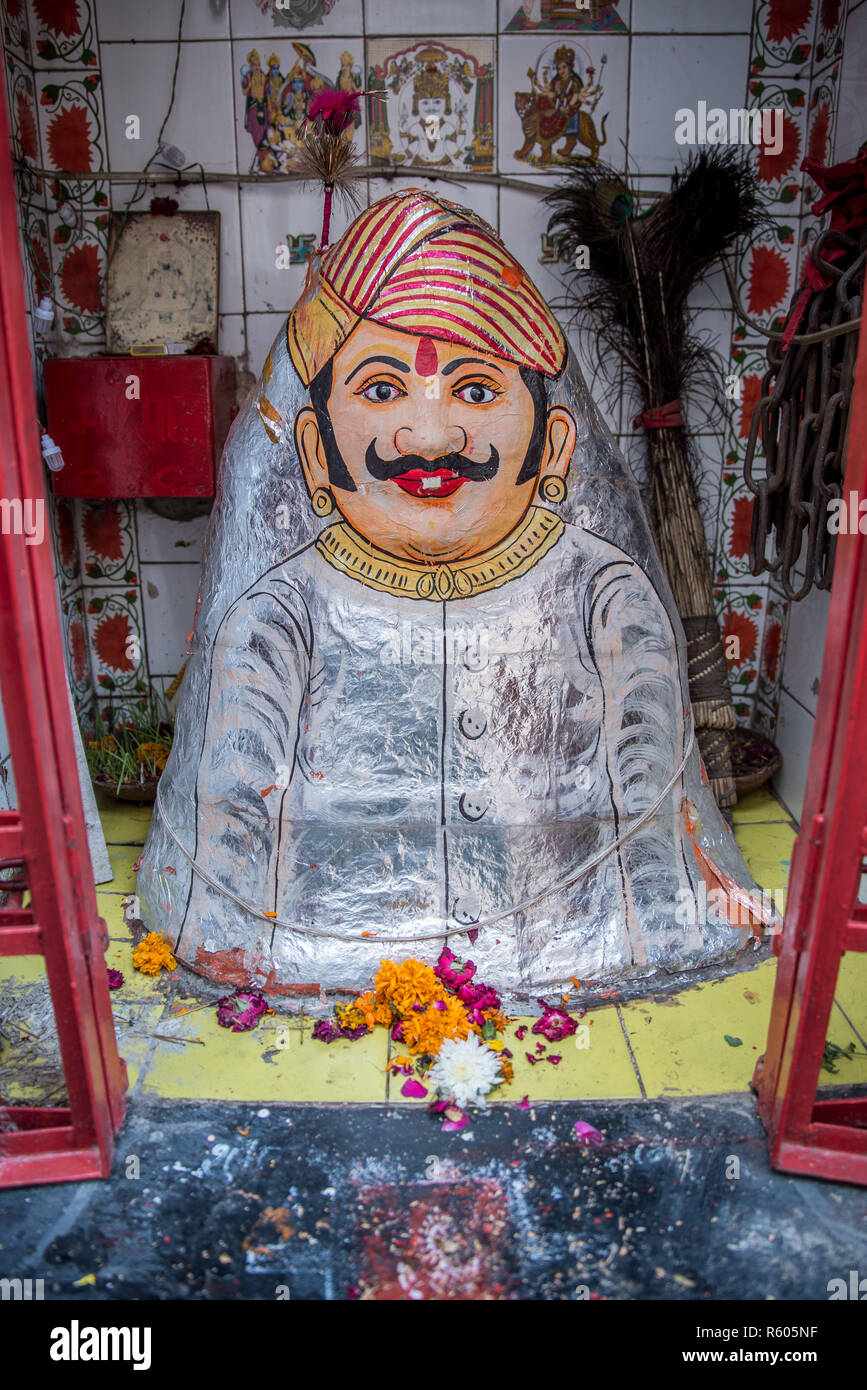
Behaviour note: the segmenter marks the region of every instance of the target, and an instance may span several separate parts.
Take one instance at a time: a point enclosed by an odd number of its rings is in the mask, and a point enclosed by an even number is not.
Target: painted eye
[[[488,386],[478,383],[472,383],[457,390],[455,394],[459,400],[472,404],[488,404],[496,398],[496,393]]]
[[[364,388],[360,394],[366,399],[374,403],[389,403],[397,399],[403,394],[398,387],[386,382],[378,381]]]

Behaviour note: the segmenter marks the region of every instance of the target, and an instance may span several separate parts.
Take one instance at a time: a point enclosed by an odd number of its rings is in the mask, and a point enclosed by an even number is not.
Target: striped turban
[[[307,386],[363,318],[415,335],[451,341],[553,377],[559,375],[566,357],[565,341],[555,318],[522,268],[506,250],[496,233],[476,214],[442,198],[414,189],[384,197],[358,217],[336,244],[311,263],[307,286],[288,319],[288,348],[298,374]]]

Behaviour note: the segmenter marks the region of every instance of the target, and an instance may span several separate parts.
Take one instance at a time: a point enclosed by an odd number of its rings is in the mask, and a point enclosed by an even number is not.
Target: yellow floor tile
[[[856,1085],[867,1082],[867,1050],[861,1040],[851,1027],[839,1009],[833,1007],[829,1020],[826,1039],[844,1049],[854,1043],[855,1052],[850,1058],[836,1060],[834,1064],[837,1069],[834,1074],[820,1068],[818,1084],[819,1089],[823,1090],[828,1087]]]
[[[139,844],[121,845],[110,843],[107,845],[111,869],[114,876],[110,882],[100,886],[102,891],[124,894],[135,893],[136,875],[131,868],[141,855],[141,848]]]
[[[637,1001],[620,1006],[635,1057],[648,1096],[674,1096],[744,1091],[749,1087],[758,1056],[764,1051],[774,985],[775,961],[766,961],[754,970],[745,971],[718,982],[702,984],[673,996],[668,1002]],[[726,1043],[725,1035],[741,1040],[739,1046]]]
[[[613,1097],[624,1098],[640,1096],[640,1087],[616,1008],[609,1006],[586,1014],[580,1021],[578,1033],[558,1043],[550,1043],[530,1031],[536,1018],[522,1018],[506,1030],[506,1045],[513,1053],[514,1079],[509,1089],[513,1098],[518,1101],[525,1093],[531,1101]],[[522,1024],[528,1027],[522,1043],[514,1039],[515,1029]],[[556,1066],[545,1062],[545,1056],[559,1054],[563,1060]],[[541,1055],[542,1060],[533,1065],[526,1060],[526,1053]],[[536,1054],[536,1044],[545,1042],[546,1053]]]
[[[790,821],[789,814],[773,794],[767,787],[762,787],[740,798],[733,810],[733,819],[735,826],[759,822]]]
[[[867,1044],[867,952],[846,952],[841,962],[835,994],[836,999],[862,1038]]]
[[[153,815],[153,805],[119,802],[98,790],[95,794],[104,836],[108,845],[134,843],[143,844]]]
[[[384,1028],[353,1042],[342,1040],[326,1045],[312,1039],[312,1021],[273,1015],[248,1034],[235,1034],[217,1024],[214,1010],[203,1010],[178,1020],[161,1019],[156,1032],[202,1039],[203,1045],[157,1042],[142,1083],[144,1093],[168,1098],[281,1101],[383,1102],[386,1097],[385,1083],[388,1036]]]
[[[754,824],[740,826],[737,838],[750,873],[761,888],[772,894],[784,894],[789,878],[792,850],[797,836],[791,825],[780,823]]]

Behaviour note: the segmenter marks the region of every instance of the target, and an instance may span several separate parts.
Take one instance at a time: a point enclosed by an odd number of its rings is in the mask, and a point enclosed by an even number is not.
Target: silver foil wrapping
[[[265,429],[258,406],[264,381],[251,393],[227,440],[203,563],[200,608],[170,756],[138,877],[142,915],[150,928],[165,931],[182,963],[225,984],[257,984],[275,997],[368,988],[381,958],[436,960],[443,944],[477,963],[479,977],[510,996],[532,996],[571,979],[633,992],[744,951],[751,932],[714,906],[716,881],[759,895],[706,785],[690,733],[684,638],[632,475],[602,421],[572,356],[549,398],[569,407],[580,427],[563,504],[536,508],[528,521],[542,558],[501,585],[463,599],[447,581],[427,598],[401,598],[358,581],[351,568],[337,568],[313,542],[340,517],[315,518],[293,446],[292,423],[309,396],[291,366],[282,330],[272,349],[267,396],[280,417]],[[663,794],[659,805],[636,831],[632,827]]]

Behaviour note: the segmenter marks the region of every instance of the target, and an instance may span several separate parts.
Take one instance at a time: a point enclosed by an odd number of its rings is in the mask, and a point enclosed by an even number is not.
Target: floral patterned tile
[[[29,67],[11,53],[6,52],[6,84],[11,120],[11,132],[14,157],[20,161],[26,159],[37,165],[41,164],[35,84]]]
[[[9,50],[14,52],[27,63],[31,63],[31,53],[25,0],[0,0],[0,21],[2,25],[3,44]]]
[[[22,260],[26,273],[26,284],[31,306],[35,307],[41,297],[47,294],[54,296],[55,290],[50,258],[48,222],[44,212],[37,208],[30,208],[24,216],[21,244],[22,248]]]
[[[717,588],[714,592],[724,649],[729,670],[729,679],[735,713],[739,720],[749,722],[758,681],[758,672],[768,588],[760,579],[751,584],[738,584]]]
[[[769,329],[779,329],[785,317],[790,299],[796,283],[798,219],[796,215],[774,222],[770,229],[762,229],[750,240],[742,245],[737,271],[737,282],[740,301],[750,316]],[[747,328],[747,334],[754,334],[755,330]]]
[[[105,274],[107,254],[108,213],[82,217],[73,228],[54,215],[49,216],[57,302],[60,314],[56,329],[60,338],[83,348],[103,345],[105,334]]]
[[[97,42],[91,0],[29,0],[35,67],[56,67],[66,64],[87,67],[97,65]]]
[[[754,71],[762,72],[783,67],[802,68],[806,65],[808,72],[811,59],[816,19],[816,0],[758,0],[754,21],[753,58],[752,67]]]
[[[752,151],[752,161],[760,196],[769,205],[783,205],[796,204],[801,192],[800,166],[805,148],[807,117],[808,81],[800,83],[773,74],[764,79],[754,78],[750,83],[749,105],[751,109],[781,108],[780,149],[775,151],[777,129],[775,116],[771,141],[765,141]],[[778,216],[787,215],[778,210]]]
[[[115,692],[134,697],[147,691],[147,666],[138,589],[126,589],[113,587],[84,590],[89,635],[91,660],[97,694],[114,696]]]
[[[839,63],[812,82],[810,95],[806,155],[822,164],[833,163],[834,134],[837,102],[837,81],[839,74]],[[805,209],[821,196],[821,190],[805,173],[803,195]]]
[[[819,0],[814,53],[814,71],[818,71],[823,66],[840,56],[843,52],[848,6],[845,0]]]
[[[770,701],[764,698],[761,689],[757,689],[755,700],[753,706],[752,726],[760,731],[773,741],[775,736],[779,707],[779,695]]]
[[[779,705],[780,689],[784,664],[789,612],[789,602],[769,585],[764,627],[758,671],[757,698],[775,712]]]
[[[106,167],[103,105],[100,73],[82,71],[40,72],[35,75],[39,93],[39,112],[43,154],[45,167],[85,174],[91,171],[95,174]],[[74,197],[86,206],[107,206],[107,187],[95,176],[92,181],[76,184]]]
[[[134,502],[114,499],[102,502],[86,500],[81,502],[80,530],[85,572],[85,585],[96,585],[115,583],[138,587],[138,564],[134,528]]]
[[[76,707],[92,696],[93,690],[84,595],[80,588],[61,599],[61,618],[64,636],[66,664],[71,688]]]
[[[51,510],[53,540],[59,581],[62,590],[69,590],[81,584],[81,568],[78,544],[78,531],[75,511],[76,503],[73,499],[55,498]]]

